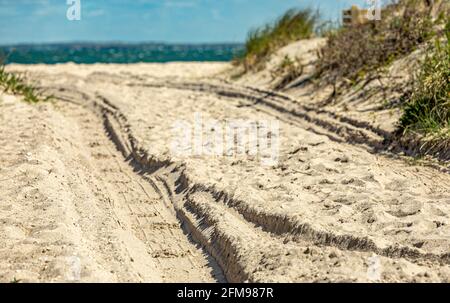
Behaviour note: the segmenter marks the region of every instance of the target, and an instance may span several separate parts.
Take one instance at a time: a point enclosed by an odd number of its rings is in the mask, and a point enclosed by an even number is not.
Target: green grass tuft
[[[237,62],[243,65],[246,71],[251,70],[260,69],[264,67],[264,63],[271,54],[278,49],[294,41],[310,38],[314,32],[318,19],[318,14],[308,9],[304,10],[290,9],[276,21],[250,31],[246,40],[244,52],[240,58],[237,58]]]
[[[429,135],[435,138],[446,139],[450,139],[450,20],[449,18],[445,31],[446,41],[442,42],[437,39],[436,43],[432,48],[422,64],[413,92],[409,101],[405,104],[404,113],[400,120],[400,128],[405,133],[416,133],[425,135]]]
[[[7,72],[5,68],[5,65],[1,64],[0,67],[0,88],[2,88],[4,92],[23,96],[25,101],[29,103],[37,103],[41,101],[47,101],[52,97],[43,97],[40,93],[37,88],[26,82],[26,80],[22,76]]]

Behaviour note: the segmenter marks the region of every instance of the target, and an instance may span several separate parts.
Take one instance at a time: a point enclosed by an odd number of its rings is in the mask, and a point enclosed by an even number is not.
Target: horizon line
[[[28,46],[39,45],[62,45],[77,44],[81,44],[88,45],[86,44],[107,45],[117,44],[126,45],[140,45],[144,44],[175,45],[244,45],[246,42],[178,42],[156,41],[134,41],[112,40],[97,41],[91,40],[75,40],[71,41],[58,41],[38,42],[29,42],[7,43],[0,43],[0,47]]]

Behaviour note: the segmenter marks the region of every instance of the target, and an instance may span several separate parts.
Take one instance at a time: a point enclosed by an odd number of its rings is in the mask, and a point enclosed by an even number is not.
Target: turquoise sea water
[[[148,43],[138,44],[111,43],[107,44],[83,43],[71,43],[69,44],[53,44],[31,45],[0,46],[0,55],[6,63],[36,64],[41,63],[51,64],[68,62],[92,64],[93,63],[122,63],[155,62],[190,61],[229,61],[242,51],[242,45],[238,44],[171,44]]]

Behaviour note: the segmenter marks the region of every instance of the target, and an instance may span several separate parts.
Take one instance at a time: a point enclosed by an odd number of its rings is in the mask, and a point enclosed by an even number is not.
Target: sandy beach
[[[55,96],[51,102],[32,105],[21,102],[20,98],[4,94],[0,95],[0,174],[0,230],[0,280],[6,282],[18,279],[22,281],[216,282],[302,282],[307,281],[402,282],[450,282],[450,175],[432,167],[412,165],[406,160],[388,153],[375,153],[371,146],[384,139],[376,130],[340,119],[309,104],[307,108],[294,97],[272,92],[263,85],[256,89],[255,79],[232,83],[221,77],[231,66],[224,63],[171,63],[167,64],[95,65],[9,65],[8,70],[24,72],[49,94]],[[173,149],[174,126],[181,121],[194,127],[199,113],[204,121],[212,120],[221,127],[233,121],[275,121],[279,122],[276,161],[269,166],[261,162],[261,155],[250,152],[214,154],[189,152],[176,154]],[[255,137],[249,136],[248,146],[258,146]],[[203,129],[205,139],[212,129]],[[213,144],[206,139],[205,146]]]

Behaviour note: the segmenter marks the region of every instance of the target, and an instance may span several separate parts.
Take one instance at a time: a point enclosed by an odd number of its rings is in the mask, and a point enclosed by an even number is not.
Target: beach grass
[[[264,68],[264,64],[271,54],[278,49],[290,43],[298,40],[310,38],[313,34],[318,20],[318,14],[309,9],[290,9],[274,22],[266,24],[249,32],[245,45],[243,54],[236,59],[236,62],[243,65],[246,71]]]
[[[399,124],[401,129],[405,134],[414,133],[440,140],[450,140],[450,19],[448,19],[445,31],[446,41],[437,39],[435,44],[430,47],[430,50],[423,62],[419,73],[411,96],[408,102],[404,106],[404,111]]]
[[[28,83],[24,77],[20,75],[6,71],[6,66],[2,63],[0,63],[0,87],[5,93],[9,93],[23,96],[24,100],[29,103],[37,103],[41,101],[47,101],[52,97],[43,97],[39,91],[36,87]]]

